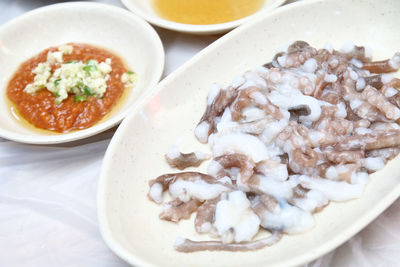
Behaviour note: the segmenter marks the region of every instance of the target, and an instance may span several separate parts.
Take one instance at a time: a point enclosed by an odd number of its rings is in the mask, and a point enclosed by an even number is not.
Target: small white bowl
[[[264,4],[261,9],[257,12],[249,16],[240,19],[225,23],[205,25],[198,25],[179,23],[168,20],[161,17],[154,9],[152,5],[152,1],[146,0],[121,0],[122,3],[130,10],[146,20],[151,23],[160,27],[171,30],[195,34],[213,34],[226,32],[250,20],[255,16],[259,14],[268,12],[273,9],[278,7],[283,4],[287,0],[266,0]]]
[[[161,77],[164,66],[164,51],[159,36],[149,24],[129,11],[108,5],[83,2],[75,2],[51,5],[31,11],[7,23],[0,28],[0,75],[1,79],[0,90],[0,137],[24,143],[41,144],[50,144],[67,142],[85,138],[103,131],[119,123],[140,98],[149,93]],[[9,80],[20,64],[48,47],[68,42],[78,42],[92,44],[106,49],[113,52],[124,60],[128,67],[138,73],[139,79],[137,84],[125,98],[101,121],[90,128],[63,134],[54,133],[29,127],[18,121],[12,115],[5,91]]]
[[[196,240],[205,240],[209,236],[196,233],[193,223],[195,217],[175,223],[159,220],[158,215],[163,208],[148,199],[149,181],[162,174],[178,171],[169,167],[164,158],[169,146],[179,142],[182,151],[192,151],[199,149],[206,152],[210,147],[198,143],[194,135],[194,130],[205,109],[210,85],[215,82],[224,85],[229,84],[236,75],[270,61],[280,48],[297,40],[303,40],[318,48],[323,47],[325,42],[331,42],[337,48],[346,41],[370,47],[374,59],[390,58],[399,48],[400,0],[384,1],[364,0],[350,6],[348,0],[315,0],[300,2],[285,6],[252,21],[230,32],[203,50],[160,83],[151,98],[136,107],[122,123],[115,134],[107,150],[103,163],[98,191],[98,216],[101,233],[105,241],[115,253],[134,266],[271,266],[278,267],[297,266],[310,261],[330,251],[361,230],[400,196],[400,155],[391,161],[381,170],[372,174],[362,198],[340,203],[333,202],[321,212],[314,215],[317,225],[306,233],[295,235],[286,235],[274,246],[251,252],[206,251],[190,253],[181,253],[174,250],[173,244],[177,237],[186,237]],[[205,163],[195,170],[204,172],[209,164]]]

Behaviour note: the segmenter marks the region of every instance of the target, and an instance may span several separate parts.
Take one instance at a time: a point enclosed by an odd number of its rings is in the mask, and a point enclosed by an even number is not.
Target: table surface
[[[116,128],[114,128],[103,133],[90,138],[65,145],[49,146],[38,146],[15,143],[0,138],[0,266],[115,266],[129,266],[111,252],[102,240],[99,232],[96,211],[96,189],[102,160],[108,144]],[[388,210],[357,235],[335,250],[305,266],[321,267],[326,266],[400,266],[400,202],[396,201]],[[216,40],[220,36],[199,36],[183,34],[157,28],[156,29],[162,40],[166,54],[165,77],[206,46]],[[58,2],[50,0],[0,0],[0,25],[32,9]],[[119,0],[100,0],[104,3],[124,7]]]

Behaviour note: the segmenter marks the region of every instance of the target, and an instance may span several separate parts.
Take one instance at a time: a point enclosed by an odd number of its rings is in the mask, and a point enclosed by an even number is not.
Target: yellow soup
[[[254,13],[262,7],[265,1],[266,0],[153,0],[153,4],[156,11],[165,19],[181,23],[190,24],[198,24],[202,25],[207,24],[215,24],[227,22],[239,19],[245,17]]]

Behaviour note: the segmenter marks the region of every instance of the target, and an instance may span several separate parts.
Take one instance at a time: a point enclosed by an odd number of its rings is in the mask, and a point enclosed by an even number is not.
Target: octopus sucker
[[[232,119],[234,121],[239,121],[242,117],[242,110],[247,107],[251,105],[259,108],[264,111],[268,115],[269,115],[273,118],[278,120],[283,117],[279,110],[279,108],[271,103],[266,96],[265,92],[260,88],[254,86],[250,86],[250,87],[240,90],[237,97],[232,103],[230,107]]]
[[[368,85],[363,91],[362,94],[363,99],[378,109],[384,114],[387,119],[397,121],[400,117],[400,109],[394,105],[390,103],[388,99],[380,92],[373,87]]]
[[[387,60],[373,61],[367,48],[348,42],[336,51],[329,43],[319,50],[304,41],[296,41],[274,56],[271,62],[240,74],[229,84],[222,86],[215,84],[211,85],[206,109],[194,132],[199,142],[208,143],[212,156],[199,152],[181,153],[175,145],[170,148],[165,158],[172,168],[196,167],[204,160],[211,159],[207,167],[207,173],[191,172],[173,173],[162,175],[150,181],[149,199],[164,206],[159,218],[175,223],[195,215],[194,232],[211,236],[210,241],[196,241],[178,237],[174,248],[181,252],[210,251],[250,251],[264,248],[278,242],[283,234],[294,235],[310,231],[315,225],[314,214],[321,211],[331,202],[347,201],[362,197],[372,173],[380,170],[400,153],[400,80],[389,73],[400,69],[400,52]],[[273,233],[269,237],[255,240],[261,228]],[[169,194],[171,201],[163,203],[164,194]]]
[[[305,48],[310,46],[307,42],[300,40],[294,42],[288,47],[287,52],[290,53],[301,50]]]
[[[187,252],[208,251],[234,251],[232,252],[241,251],[252,251],[261,249],[265,247],[275,245],[282,237],[282,233],[278,232],[273,232],[270,236],[262,239],[248,242],[238,243],[233,243],[225,244],[219,241],[194,241],[189,239],[183,238],[178,238],[175,243],[174,246],[177,251],[184,252],[189,253]]]
[[[297,67],[298,67],[305,63],[307,59],[311,58],[317,54],[317,50],[309,45],[309,44],[303,41],[296,41],[288,47],[288,51],[286,55],[286,58],[284,67],[290,68]]]

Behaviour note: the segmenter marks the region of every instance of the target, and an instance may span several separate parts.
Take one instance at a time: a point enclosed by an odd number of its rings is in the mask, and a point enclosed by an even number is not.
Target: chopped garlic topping
[[[129,71],[125,73],[121,76],[121,81],[127,85],[125,86],[130,86],[134,85],[137,81],[137,74],[135,72]]]
[[[58,47],[58,50],[62,52],[63,54],[68,55],[72,54],[73,50],[73,46],[69,45],[62,45]]]
[[[73,47],[69,45],[63,45],[58,48],[58,51],[48,53],[47,58],[47,62],[37,64],[39,65],[32,71],[35,75],[33,83],[27,85],[24,91],[28,93],[32,94],[44,88],[53,93],[56,97],[56,102],[59,103],[68,97],[68,93],[72,93],[75,94],[75,102],[85,101],[90,96],[94,96],[98,98],[102,98],[107,88],[107,82],[110,77],[109,73],[112,71],[111,62],[110,58],[106,59],[105,62],[99,62],[95,60],[89,60],[85,63],[81,61],[71,61],[64,63],[63,60],[63,55],[68,55],[73,53]],[[51,74],[51,65],[55,64],[60,62],[60,66]],[[129,76],[127,81],[131,81],[131,77]]]
[[[112,71],[111,66],[103,62],[99,63],[94,60],[89,60],[88,62],[84,63],[80,61],[78,62],[73,62],[62,64],[60,68],[56,69],[46,85],[47,89],[58,97],[55,101],[62,101],[68,97],[68,93],[72,93],[83,96],[94,96],[100,99],[104,94],[107,87],[107,81],[109,78],[109,73]]]
[[[24,90],[25,91],[31,94],[45,87],[47,81],[51,75],[51,69],[48,63],[44,63],[39,63],[37,67],[33,70],[33,73],[36,74],[34,78],[34,82],[30,84],[28,84]]]
[[[47,58],[47,62],[51,65],[52,64],[58,63],[62,63],[63,61],[63,53],[59,51],[57,52],[48,52]]]

